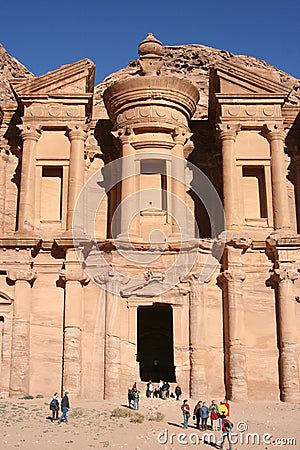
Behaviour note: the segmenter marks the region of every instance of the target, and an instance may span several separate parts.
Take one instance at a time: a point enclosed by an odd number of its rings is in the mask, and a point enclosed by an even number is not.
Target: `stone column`
[[[173,135],[173,139],[175,143],[174,147],[172,149],[172,156],[176,157],[172,159],[171,172],[172,215],[172,237],[180,236],[186,236],[187,232],[186,196],[185,170],[186,162],[184,154],[184,146],[187,140],[186,130],[175,128]]]
[[[223,182],[223,196],[226,225],[227,230],[236,229],[240,227],[239,208],[237,178],[236,157],[235,142],[237,134],[240,130],[240,124],[219,124],[218,129],[222,145],[222,160]]]
[[[296,207],[297,223],[297,227],[298,233],[300,230],[300,154],[297,152],[292,161],[293,161],[294,166],[295,170],[295,193]]]
[[[36,144],[41,134],[41,130],[31,125],[18,125],[19,129],[21,129],[21,135],[23,142],[22,161],[20,187],[19,207],[18,230],[20,232],[29,232],[35,229],[34,223],[36,214],[35,213],[35,199],[36,177]]]
[[[12,339],[11,356],[10,386],[9,390],[11,396],[24,395],[28,395],[30,391],[30,322],[31,300],[31,284],[37,276],[31,269],[22,271],[12,271],[8,273],[8,278],[15,281],[13,309]]]
[[[136,219],[132,224],[133,219],[139,208],[136,207],[137,200],[129,197],[137,193],[137,175],[134,175],[134,166],[135,162],[133,157],[135,153],[135,150],[131,144],[133,133],[130,127],[125,127],[127,128],[118,131],[118,136],[121,143],[121,154],[124,159],[122,159],[122,171],[121,194],[121,214],[120,235],[129,240],[129,234],[133,235],[137,235],[137,223]]]
[[[73,397],[80,397],[81,393],[81,332],[83,292],[83,284],[86,279],[85,274],[80,270],[66,270],[61,272],[61,277],[65,282],[64,326],[63,362],[63,390],[68,390]]]
[[[284,154],[285,133],[282,126],[275,124],[268,124],[264,126],[263,131],[270,144],[271,162],[271,170],[272,192],[273,204],[274,226],[275,230],[282,229],[290,229],[290,221],[289,204],[286,180],[286,164]]]
[[[77,125],[73,128],[68,128],[67,134],[71,144],[70,147],[69,175],[68,186],[67,215],[66,224],[67,232],[73,229],[73,215],[80,192],[84,185],[85,168],[84,151],[84,145],[87,135],[87,131],[81,126]],[[85,219],[82,216],[82,221]],[[77,224],[77,226],[81,224]]]
[[[205,334],[204,331],[206,324],[205,325],[206,316],[205,318],[204,295],[204,283],[199,283],[198,279],[193,277],[191,280],[191,286],[189,302],[190,344],[190,396],[194,398],[199,398],[204,395],[206,395],[208,386],[207,381],[205,367],[205,345],[204,338]]]
[[[300,399],[299,382],[298,357],[297,344],[297,325],[295,319],[296,315],[295,304],[294,280],[298,278],[298,273],[294,270],[281,269],[274,269],[273,278],[278,284],[277,310],[279,337],[279,375],[280,381],[281,401],[297,403]]]
[[[119,307],[120,297],[115,294],[115,290],[113,286],[114,282],[110,282],[106,284],[106,305],[105,322],[106,326],[105,335],[105,358],[104,381],[104,398],[107,399],[119,398],[120,392],[120,375],[121,377],[120,368],[121,361],[120,354],[120,326]]]
[[[242,270],[242,265],[240,259],[240,250],[236,249],[228,248],[228,259],[236,261],[228,264],[230,270],[225,270],[221,277],[221,282],[226,285],[225,303],[223,311],[224,316],[225,342],[226,374],[225,372],[227,396],[234,401],[247,401],[248,397],[246,355],[244,345],[244,323],[243,300],[242,284],[245,278],[245,275]]]

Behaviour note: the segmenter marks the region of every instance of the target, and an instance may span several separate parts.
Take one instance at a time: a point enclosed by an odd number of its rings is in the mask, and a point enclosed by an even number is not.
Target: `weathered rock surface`
[[[209,69],[221,62],[225,61],[252,70],[264,72],[268,71],[268,76],[272,75],[275,79],[291,89],[291,93],[289,97],[289,103],[297,105],[300,104],[300,81],[296,78],[262,60],[250,56],[242,55],[236,55],[230,52],[213,48],[198,44],[193,45],[165,46],[163,55],[164,65],[161,71],[162,75],[175,76],[190,80],[194,85],[198,87],[200,94],[200,98],[194,118],[203,119],[207,118],[208,110]],[[95,87],[95,106],[100,109],[102,114],[106,115],[105,109],[103,104],[102,97],[104,90],[114,82],[126,78],[137,76],[139,71],[138,60],[134,60],[129,63],[127,67],[110,75]]]
[[[11,88],[9,84],[9,80],[13,78],[28,78],[34,76],[27,68],[16,59],[7,53],[4,47],[0,43],[0,101],[11,102],[16,102]]]

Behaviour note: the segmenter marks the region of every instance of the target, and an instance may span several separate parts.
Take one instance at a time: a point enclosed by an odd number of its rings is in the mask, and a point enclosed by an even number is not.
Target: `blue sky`
[[[34,0],[26,2],[5,1],[1,6],[0,42],[10,54],[20,61],[37,76],[57,68],[62,65],[74,62],[87,57],[94,61],[97,67],[96,74],[96,84],[108,75],[127,65],[129,61],[138,57],[137,49],[138,43],[146,37],[147,33],[151,32],[166,45],[191,44],[201,44],[239,54],[249,55],[262,59],[300,79],[300,0],[248,0],[217,0],[213,1],[193,0],[147,0],[107,1],[99,0],[82,1],[74,0],[50,0],[46,2]]]

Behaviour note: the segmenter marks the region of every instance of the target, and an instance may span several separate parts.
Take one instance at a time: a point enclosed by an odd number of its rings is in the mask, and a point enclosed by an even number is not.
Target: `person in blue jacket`
[[[201,419],[202,425],[202,430],[207,430],[207,422],[209,415],[209,408],[207,407],[205,402],[204,401],[200,410]]]

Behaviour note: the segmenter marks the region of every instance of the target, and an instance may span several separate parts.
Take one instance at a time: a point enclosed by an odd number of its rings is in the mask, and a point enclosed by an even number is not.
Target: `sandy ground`
[[[89,402],[70,399],[69,424],[50,422],[49,400],[45,398],[23,399],[0,399],[0,422],[1,450],[16,448],[27,449],[57,449],[83,450],[96,448],[139,450],[141,449],[166,450],[186,448],[199,448],[208,449],[219,448],[220,432],[215,433],[215,444],[213,436],[203,437],[203,433],[195,428],[194,421],[190,419],[188,431],[182,428],[181,402],[171,399],[166,400],[141,398],[139,411],[135,412],[127,407],[126,397],[120,402]],[[270,403],[231,403],[231,419],[234,424],[233,432],[237,442],[232,449],[261,449],[268,450],[278,446],[287,449],[300,449],[300,404]],[[190,400],[191,409],[197,402]],[[229,448],[226,440],[224,448]]]

